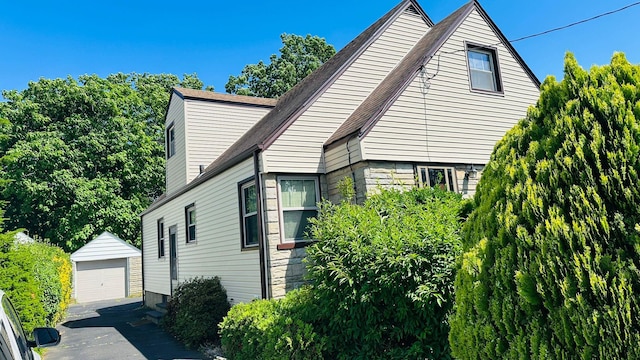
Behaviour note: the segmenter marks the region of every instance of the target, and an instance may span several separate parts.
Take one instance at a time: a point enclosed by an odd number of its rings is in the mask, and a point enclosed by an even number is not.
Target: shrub
[[[163,326],[177,338],[188,346],[193,348],[208,342],[214,342],[218,340],[218,325],[230,309],[230,305],[227,299],[227,294],[218,277],[212,278],[195,278],[186,281],[177,286],[172,297],[167,306],[167,313],[163,320]]]
[[[68,254],[58,247],[42,243],[13,244],[15,232],[9,235],[5,246],[0,254],[0,288],[7,292],[20,316],[25,329],[29,334],[34,327],[55,326],[58,321],[64,317],[71,297],[71,262]]]
[[[419,358],[444,359],[450,358],[447,317],[452,309],[455,260],[461,250],[459,210],[464,206],[460,195],[432,188],[417,188],[406,191],[381,189],[379,194],[373,195],[362,205],[354,205],[346,201],[337,206],[327,202],[321,203],[319,217],[312,222],[311,238],[318,240],[314,245],[307,247],[307,269],[318,309],[313,320],[318,332],[327,337],[326,358],[395,359]]]
[[[496,146],[478,187],[475,199],[476,206],[463,231],[464,251],[456,281],[456,311],[451,321],[451,346],[456,357],[465,359],[640,359],[640,353],[640,229],[640,66],[631,66],[622,54],[614,54],[610,65],[591,68],[590,73],[581,69],[571,54],[566,57],[564,79],[559,83],[552,77],[545,79],[538,104]]]
[[[314,307],[310,289],[306,288],[287,293],[284,299],[276,300],[257,300],[250,303],[234,305],[220,325],[221,340],[225,356],[230,359],[250,360],[269,359],[295,360],[312,359],[322,359],[323,338],[315,332],[308,320],[309,313],[313,311]]]
[[[21,251],[22,246],[14,245],[14,236],[16,232],[0,234],[2,245],[0,252],[0,289],[4,290],[12,302],[18,313],[25,332],[29,335],[35,327],[44,326],[47,324],[47,314],[42,302],[41,302],[43,291],[33,271],[37,263],[36,258],[26,251]]]
[[[28,243],[17,246],[17,251],[23,251],[27,253],[35,260],[32,271],[39,288],[41,289],[40,300],[46,312],[46,326],[53,326],[64,317],[71,298],[72,286],[71,279],[72,267],[69,254],[67,254],[59,247],[43,243]]]

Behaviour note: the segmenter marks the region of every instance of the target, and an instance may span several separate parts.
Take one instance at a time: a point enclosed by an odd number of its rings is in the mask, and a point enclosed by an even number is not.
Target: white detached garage
[[[115,235],[108,232],[103,233],[72,254],[71,259],[73,266],[74,297],[78,303],[102,300],[123,298],[141,293],[142,289],[141,254],[140,250],[119,238]]]

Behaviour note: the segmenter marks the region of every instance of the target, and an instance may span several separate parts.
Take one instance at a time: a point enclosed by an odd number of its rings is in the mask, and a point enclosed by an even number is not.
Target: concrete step
[[[166,314],[167,312],[167,303],[165,302],[161,303],[157,303],[156,306],[156,310],[162,313],[162,314]]]
[[[145,313],[146,320],[147,319],[156,324],[159,325],[162,318],[164,314],[162,312],[155,310],[150,310]]]

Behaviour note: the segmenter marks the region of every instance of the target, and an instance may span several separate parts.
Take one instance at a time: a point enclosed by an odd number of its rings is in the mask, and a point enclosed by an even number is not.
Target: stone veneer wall
[[[141,256],[137,257],[132,257],[128,258],[129,284],[128,288],[129,290],[128,296],[140,296],[142,293],[142,257]]]
[[[280,243],[280,231],[277,183],[277,177],[273,174],[263,174],[263,202],[265,217],[264,222],[268,256],[267,265],[269,269],[269,295],[273,298],[279,298],[284,296],[286,292],[299,287],[304,284],[305,265],[302,261],[306,255],[305,248],[297,248],[286,250],[278,250],[277,248]],[[415,186],[416,182],[415,165],[411,163],[377,162],[361,162],[352,166],[341,169],[320,177],[321,196],[335,203],[341,202],[341,196],[337,187],[338,182],[345,177],[354,175],[355,179],[357,203],[362,203],[368,194],[377,191],[379,186],[386,188],[391,187],[401,188]],[[465,197],[473,196],[480,174],[481,167],[477,167],[478,175],[476,179],[465,179],[465,173],[470,165],[461,164],[448,166],[455,166],[458,189]]]
[[[416,182],[415,164],[411,163],[391,162],[362,162],[334,171],[327,175],[328,199],[333,202],[337,203],[342,200],[337,186],[338,182],[345,177],[354,176],[356,189],[356,202],[360,204],[364,202],[367,194],[375,193],[380,185],[382,188],[394,187],[401,188],[415,186]],[[455,168],[458,191],[465,197],[471,197],[475,194],[475,190],[481,174],[482,166],[475,166],[478,173],[475,179],[464,178],[466,171],[470,169],[470,165],[462,164],[457,164],[453,165],[443,165]]]
[[[263,200],[265,217],[264,222],[268,256],[267,263],[269,270],[269,289],[270,297],[275,298],[279,298],[284,296],[286,292],[298,288],[304,284],[304,276],[306,269],[302,261],[306,254],[305,248],[297,248],[285,250],[278,250],[277,246],[281,243],[280,236],[279,209],[277,185],[277,177],[273,174],[264,174],[262,178],[263,180]],[[324,176],[320,176],[320,191],[322,196],[327,193],[326,183]]]

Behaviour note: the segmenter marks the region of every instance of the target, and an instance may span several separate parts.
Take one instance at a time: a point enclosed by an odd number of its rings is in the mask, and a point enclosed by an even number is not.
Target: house
[[[141,251],[113,234],[105,231],[76,251],[71,256],[73,271],[73,298],[80,303],[102,300],[124,298],[129,296],[138,295],[142,292],[142,270]]]
[[[405,185],[438,186],[470,196],[495,144],[526,112],[528,106],[537,102],[540,82],[476,0],[468,3],[435,25],[415,0],[404,0],[364,31],[316,71],[276,101],[177,88],[172,90],[166,121],[166,192],[141,215],[145,303],[150,306],[165,301],[179,282],[198,276],[219,276],[233,303],[280,296],[303,283],[307,220],[317,214],[316,203],[322,198],[339,201],[338,181],[350,176],[354,181],[358,202],[378,186]]]

